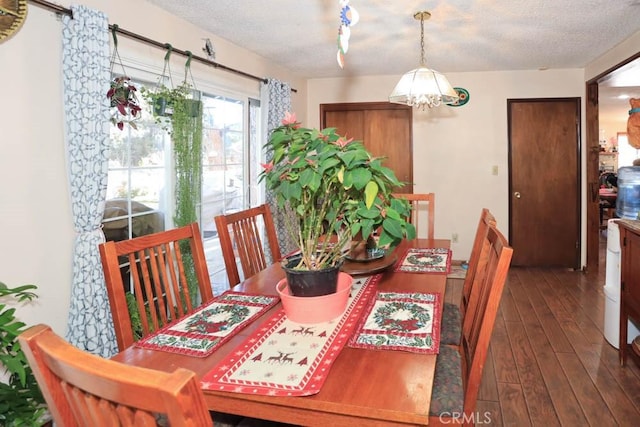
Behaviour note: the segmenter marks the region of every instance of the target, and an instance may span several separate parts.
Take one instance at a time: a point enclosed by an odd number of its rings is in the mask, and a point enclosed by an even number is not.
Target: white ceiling
[[[248,50],[253,51],[303,77],[312,78],[372,75],[400,75],[418,65],[420,58],[420,22],[412,18],[415,11],[428,10],[433,16],[424,24],[426,65],[443,73],[475,71],[583,68],[590,62],[640,30],[640,0],[344,0],[360,14],[360,21],[351,28],[351,36],[343,70],[337,64],[337,38],[340,21],[339,0],[147,0],[152,3],[212,33]],[[640,86],[640,74],[636,66],[630,86]],[[608,89],[603,87],[601,109]],[[217,56],[216,60],[225,65],[225,58]]]

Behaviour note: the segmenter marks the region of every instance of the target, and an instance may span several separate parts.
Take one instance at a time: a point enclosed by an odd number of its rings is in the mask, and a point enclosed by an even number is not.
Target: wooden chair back
[[[418,220],[419,213],[426,210],[428,216],[427,221],[427,232],[426,237],[429,239],[434,239],[435,209],[435,193],[393,193],[393,196],[397,198],[403,198],[409,201],[411,205],[411,215],[410,222],[416,227],[416,236],[420,237],[419,233]]]
[[[495,226],[489,225],[485,239],[487,244],[483,246],[474,280],[473,289],[467,308],[467,312],[463,320],[461,345],[459,349],[462,359],[462,376],[464,387],[464,414],[471,414],[475,412],[477,397],[482,377],[483,369],[496,317],[510,265],[513,252],[506,239]]]
[[[109,300],[118,346],[121,351],[170,322],[190,314],[200,305],[213,299],[213,295],[200,230],[197,222],[187,226],[117,242],[109,241],[99,245],[101,258]],[[135,307],[134,312],[140,320],[141,329],[134,332],[121,269],[126,269],[130,276]],[[188,280],[197,282],[189,287]],[[194,294],[196,284],[199,295]]]
[[[215,221],[230,287],[242,282],[237,266],[236,257],[240,259],[243,275],[242,279],[246,279],[265,269],[269,265],[263,242],[263,230],[270,253],[272,262],[277,262],[282,258],[278,242],[272,215],[268,205],[265,204],[251,208],[238,212],[216,216]]]
[[[486,239],[489,227],[496,227],[497,225],[495,218],[487,208],[483,208],[481,214],[470,256],[463,286],[460,307],[461,317],[464,318],[471,294],[474,281],[481,255],[483,252],[483,246],[489,243]],[[487,253],[485,249],[484,255],[485,257]]]
[[[173,427],[186,426],[212,426],[212,419],[206,405],[199,381],[192,371],[178,367],[172,374],[123,364],[82,351],[65,341],[47,326],[40,324],[27,329],[18,338],[56,425],[64,427],[87,426],[142,426],[169,425]]]
[[[436,364],[430,412],[429,425],[441,426],[455,424],[469,426],[474,425],[480,415],[476,412],[476,404],[484,366],[497,312],[503,291],[513,252],[506,239],[494,225],[489,225],[483,242],[466,314],[463,321],[461,344],[457,346],[441,345]]]

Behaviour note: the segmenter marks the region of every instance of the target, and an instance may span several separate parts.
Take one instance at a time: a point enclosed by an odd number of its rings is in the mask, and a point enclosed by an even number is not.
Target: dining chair
[[[429,424],[440,425],[460,424],[471,425],[477,422],[476,403],[484,366],[497,312],[508,273],[513,252],[506,239],[495,226],[489,226],[487,232],[487,259],[485,263],[480,263],[476,272],[476,280],[463,322],[461,342],[459,346],[441,345],[436,361],[436,365],[431,403]]]
[[[266,239],[272,262],[277,262],[282,258],[278,242],[271,210],[266,203],[258,206],[234,213],[219,215],[215,217],[215,221],[230,287],[241,282],[238,266],[236,259],[239,257],[243,275],[242,279],[246,279],[265,269],[269,264],[263,240],[263,234]]]
[[[421,216],[420,213],[426,210],[427,214],[427,233],[426,235],[428,239],[434,239],[435,205],[435,193],[393,193],[393,196],[397,198],[402,198],[408,200],[411,205],[411,223],[416,227],[416,236],[419,237],[418,217]]]
[[[199,227],[196,222],[186,226],[118,242],[110,241],[100,244],[99,248],[118,347],[121,351],[170,322],[191,313],[200,305],[213,299],[213,295]],[[123,269],[126,273],[125,278],[130,277],[132,292],[125,292],[125,283],[123,279]]]
[[[486,245],[488,245],[486,238],[489,226],[496,226],[496,222],[495,218],[488,208],[483,208],[481,214],[473,244],[463,285],[461,300],[459,304],[446,302],[443,306],[443,311],[441,325],[441,343],[451,345],[459,345],[461,337],[462,321],[464,317],[475,280],[476,272],[482,256],[482,262],[486,262],[486,256],[487,252]],[[483,245],[486,246],[483,252]]]
[[[212,419],[206,405],[199,381],[193,372],[183,368],[177,368],[171,373],[127,365],[97,356],[78,349],[60,337],[48,325],[40,324],[31,327],[19,335],[18,339],[35,377],[56,425],[64,427],[77,426],[110,426],[169,425],[173,427],[184,426],[212,426]]]

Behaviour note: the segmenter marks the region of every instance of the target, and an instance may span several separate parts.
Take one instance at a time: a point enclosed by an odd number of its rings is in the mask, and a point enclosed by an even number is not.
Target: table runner
[[[368,301],[375,292],[380,275],[354,278],[348,304],[342,316],[329,322],[313,324],[300,324],[288,320],[283,309],[278,312],[227,357],[202,378],[202,388],[212,390],[262,395],[285,396],[305,396],[318,393],[327,376],[331,366],[346,343]]]
[[[349,342],[349,346],[359,348],[400,350],[418,353],[431,354],[437,354],[439,349],[440,335],[440,295],[436,293],[398,292],[377,292],[376,297],[372,298],[352,337]]]
[[[238,332],[279,301],[280,297],[250,294],[232,291],[227,291],[187,317],[171,323],[156,332],[136,342],[136,346],[144,348],[184,354],[201,357],[206,357]]]
[[[397,272],[428,273],[438,273],[449,274],[451,267],[451,251],[447,248],[410,248],[396,265],[395,270]]]

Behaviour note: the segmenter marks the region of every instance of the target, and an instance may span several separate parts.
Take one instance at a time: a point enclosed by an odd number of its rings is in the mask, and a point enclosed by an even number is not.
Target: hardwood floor
[[[640,370],[631,359],[624,368],[619,366],[617,350],[606,341],[603,334],[605,296],[603,291],[605,272],[604,264],[606,245],[604,238],[601,244],[601,268],[598,274],[570,271],[559,269],[511,268],[494,329],[477,406],[479,425],[504,426],[619,426],[628,427],[640,425]],[[447,301],[456,301],[461,291],[462,279],[448,279]]]

